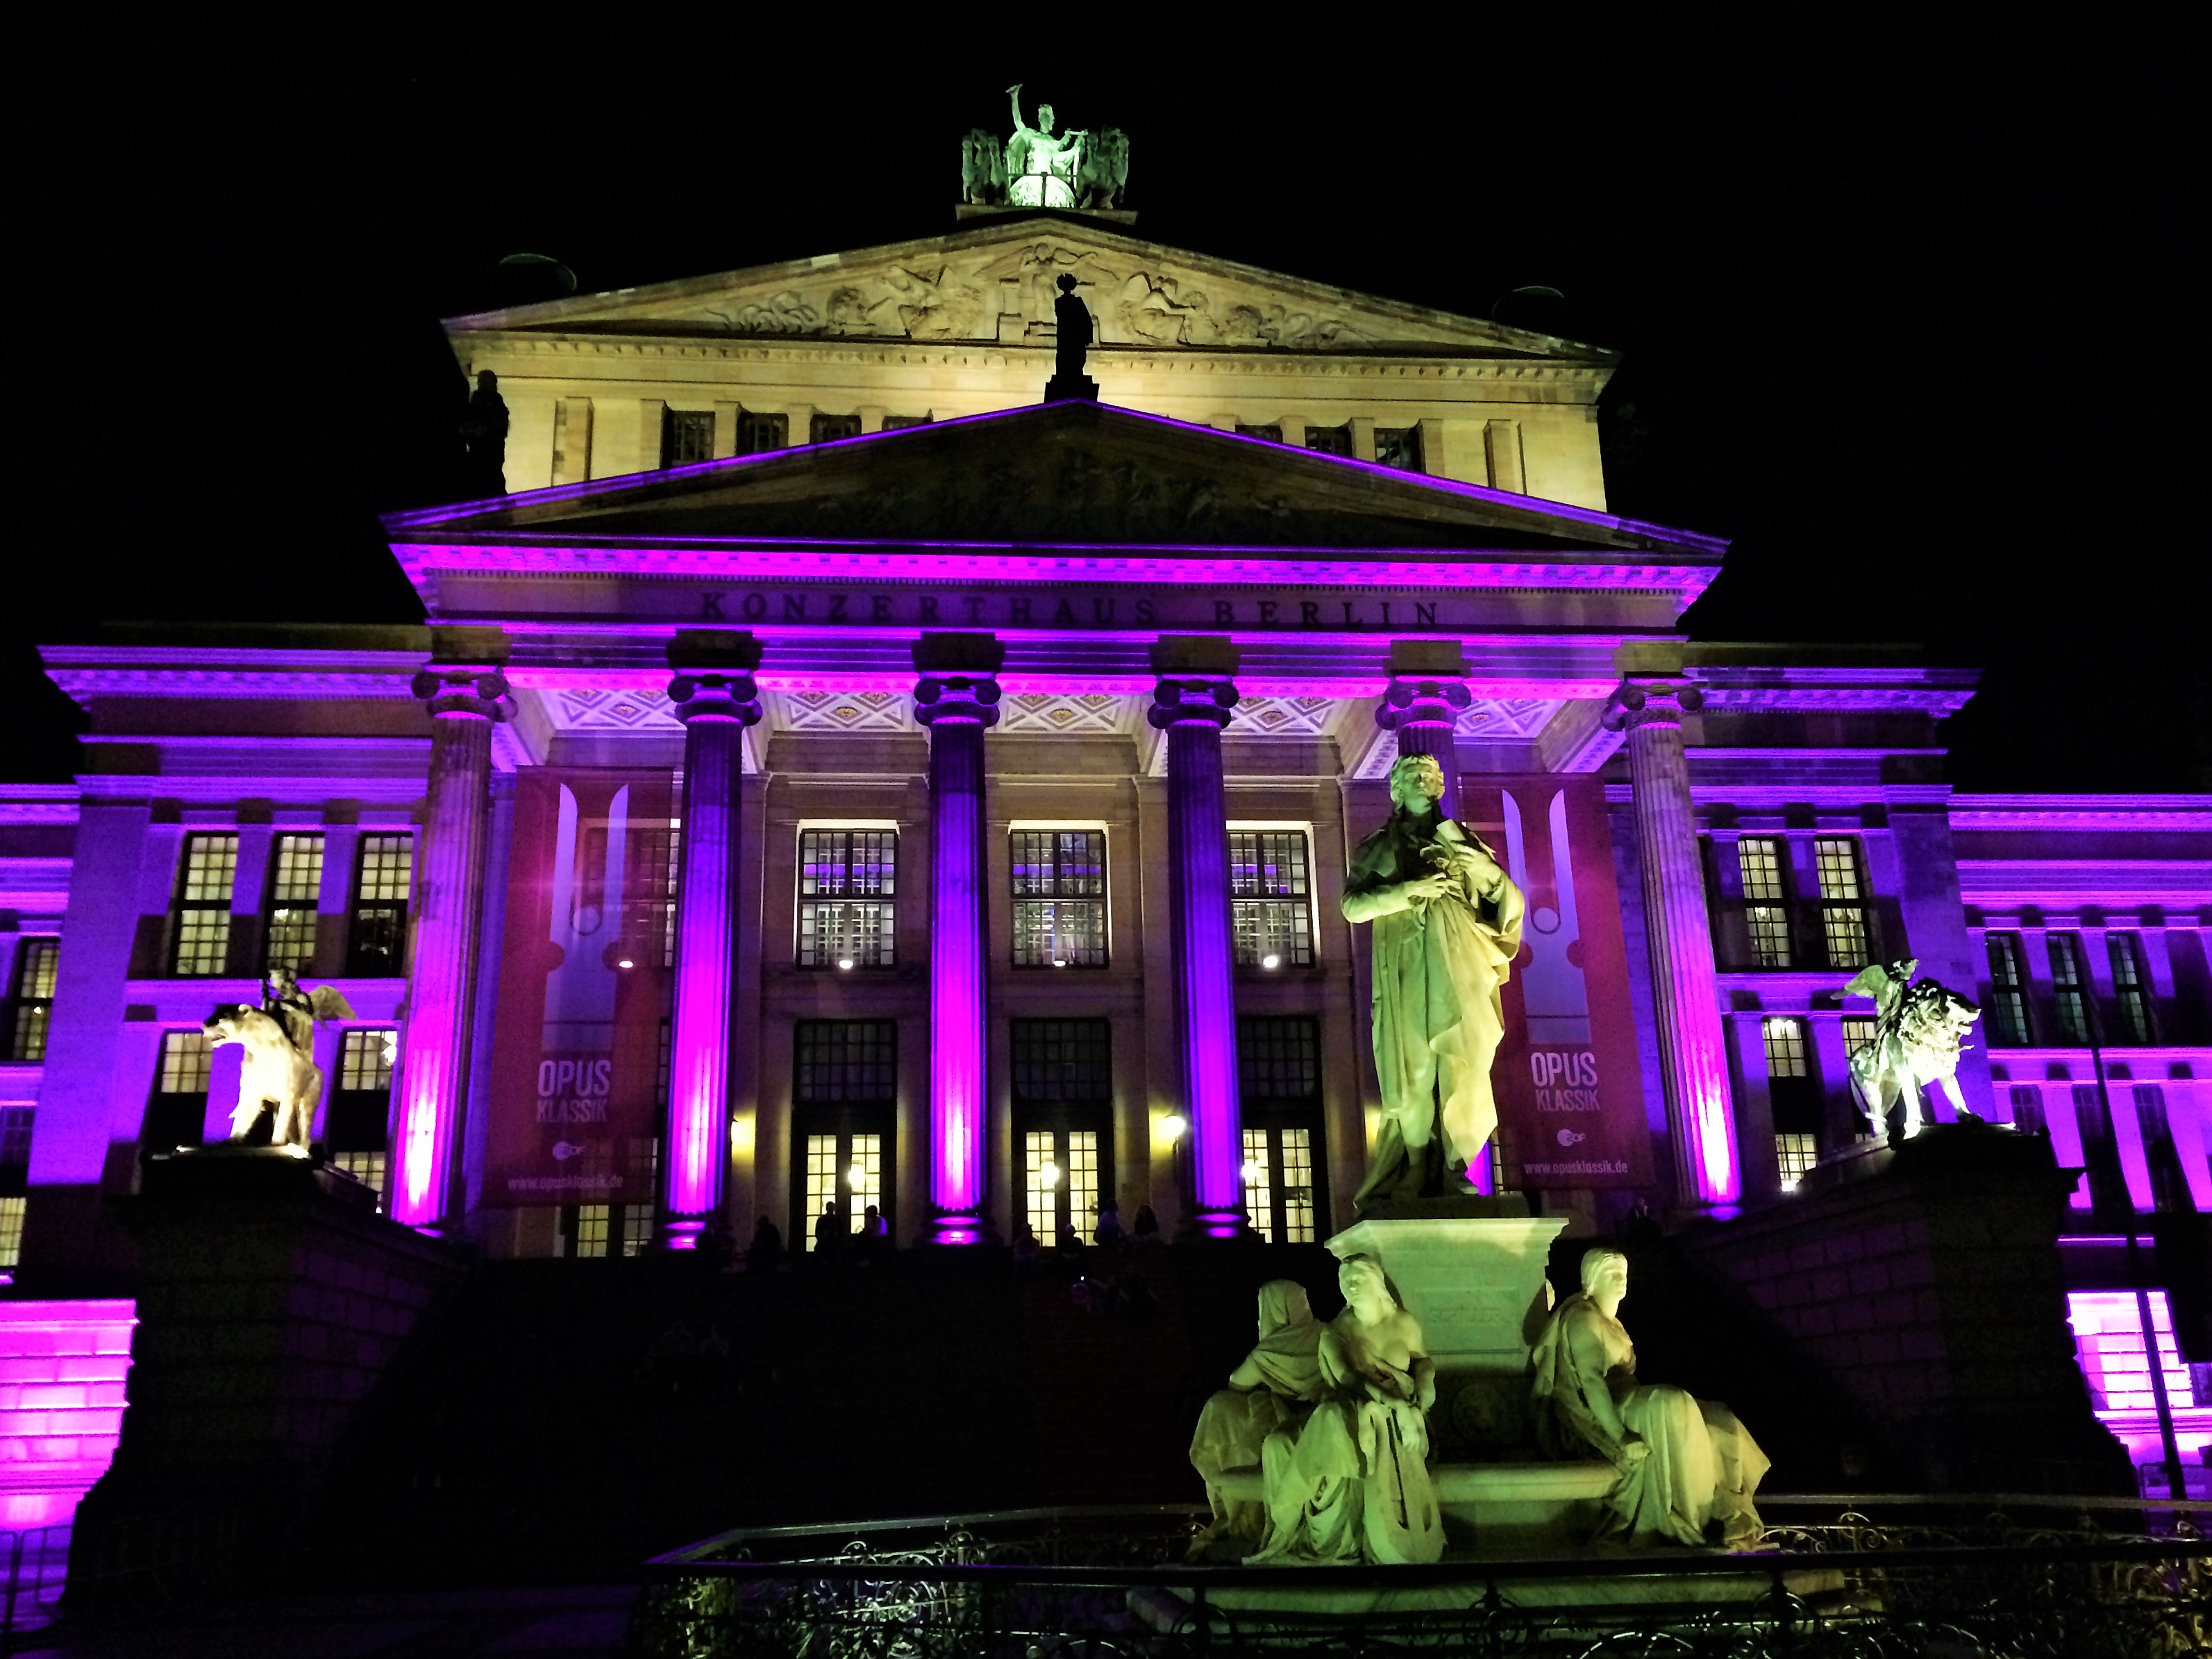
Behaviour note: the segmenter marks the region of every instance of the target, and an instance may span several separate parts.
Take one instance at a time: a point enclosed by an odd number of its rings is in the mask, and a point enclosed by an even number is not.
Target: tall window
[[[11,1057],[17,1061],[40,1061],[45,1058],[58,966],[58,940],[49,938],[33,938],[21,940],[17,957],[11,1018]]]
[[[1804,1021],[1792,1018],[1766,1018],[1761,1024],[1778,1168],[1784,1190],[1791,1190],[1818,1160],[1820,1108]]]
[[[2113,933],[2107,937],[2118,1017],[2118,1030],[2124,1042],[2147,1045],[2154,1040],[2150,1006],[2143,973],[2139,939],[2130,933]]]
[[[801,831],[799,964],[806,968],[888,968],[895,965],[896,831],[886,830],[811,830]]]
[[[1789,968],[1792,961],[1790,921],[1784,872],[1786,866],[1784,842],[1773,837],[1742,836],[1737,845],[1747,925],[1754,963],[1760,968]]]
[[[782,450],[788,446],[788,419],[786,415],[741,410],[737,419],[736,451],[739,455]]]
[[[0,1271],[12,1270],[18,1265],[27,1200],[27,1173],[35,1108],[28,1106],[0,1107]]]
[[[163,1035],[155,1079],[141,1139],[142,1151],[161,1152],[202,1144],[210,1088],[210,1050],[203,1030],[173,1030]]]
[[[1011,832],[1014,967],[1104,967],[1107,961],[1104,831],[1077,830],[1024,830]]]
[[[714,417],[713,411],[663,410],[660,465],[665,469],[702,462],[714,459]]]
[[[192,835],[186,839],[173,930],[173,972],[180,976],[219,975],[227,972],[231,908],[239,840],[234,833]]]
[[[1869,939],[1864,900],[1864,884],[1857,841],[1848,837],[1819,837],[1814,844],[1822,909],[1823,931],[1829,965],[1834,969],[1856,969],[1865,966],[1869,958]]]
[[[1305,447],[1312,450],[1332,455],[1350,458],[1353,453],[1352,434],[1349,425],[1337,427],[1307,427],[1305,433]]]
[[[831,415],[817,412],[811,416],[809,442],[817,444],[858,436],[862,429],[859,414]]]
[[[2016,935],[1992,933],[1985,937],[1990,977],[1990,1027],[1996,1042],[2002,1046],[2027,1046],[2031,1041],[2032,1031],[2027,1012],[2019,941]]]
[[[325,840],[321,834],[277,836],[272,851],[270,903],[265,948],[265,967],[301,972],[311,967],[315,948]]]
[[[896,1032],[890,1020],[800,1021],[796,1027],[793,1085],[794,1157],[794,1232],[800,1249],[816,1249],[818,1224],[827,1211],[832,1218],[826,1234],[840,1240],[862,1229],[867,1206],[881,1206],[891,1184],[891,1120],[896,1101]]]
[[[1320,1163],[1322,1138],[1318,1022],[1308,1017],[1243,1017],[1237,1022],[1240,1091],[1243,1123],[1243,1194],[1249,1223],[1266,1243],[1314,1243],[1322,1206]]]
[[[386,1194],[392,1072],[398,1036],[396,1027],[346,1029],[341,1037],[337,1066],[325,1127],[324,1140],[330,1163],[373,1188],[381,1210]]]
[[[2077,935],[2053,931],[2046,936],[2053,986],[2053,1005],[2060,1042],[2070,1045],[2085,1045],[2088,1041],[2087,1013],[2082,986],[2081,946]]]
[[[1425,471],[1419,431],[1417,427],[1398,428],[1377,427],[1375,434],[1376,459],[1379,465],[1417,472]]]
[[[1054,1244],[1067,1229],[1085,1238],[1094,1231],[1101,1192],[1109,1191],[1103,1152],[1110,1146],[1111,1079],[1109,1023],[1103,1019],[1015,1019],[1010,1023],[1010,1051],[1013,1114],[1020,1162],[1016,1182],[1024,1197],[1024,1217],[1040,1243]]]
[[[1230,834],[1235,959],[1237,965],[1267,968],[1310,965],[1313,959],[1307,836],[1302,830],[1237,830]]]
[[[411,893],[413,837],[404,833],[364,835],[360,838],[351,921],[348,973],[357,977],[397,977],[404,971],[408,907]]]
[[[631,844],[636,850],[636,862],[628,879],[629,904],[632,909],[622,932],[625,948],[653,951],[664,969],[674,966],[681,845],[681,820],[671,819],[664,829],[657,825],[635,830]]]

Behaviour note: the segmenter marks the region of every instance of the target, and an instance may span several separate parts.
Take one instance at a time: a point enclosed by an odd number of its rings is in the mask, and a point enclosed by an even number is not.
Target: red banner
[[[522,770],[517,783],[497,1006],[483,1204],[494,1206],[649,1202],[647,1146],[659,1130],[659,1075],[672,975],[666,965],[673,902],[671,775],[665,771],[538,769]]]
[[[1531,1188],[1637,1188],[1650,1184],[1650,1145],[1603,787],[1595,777],[1550,775],[1497,778],[1461,775],[1462,812],[1495,851],[1527,900],[1522,945],[1504,994],[1505,1033],[1492,1070],[1494,1091],[1511,1162],[1518,1162],[1523,1184]]]

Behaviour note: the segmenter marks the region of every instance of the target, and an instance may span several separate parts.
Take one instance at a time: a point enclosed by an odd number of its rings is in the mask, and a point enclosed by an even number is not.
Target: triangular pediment
[[[1081,217],[1042,213],[989,219],[947,235],[447,319],[446,330],[456,342],[494,333],[699,338],[904,340],[922,343],[1034,343],[1050,331],[1057,277],[1073,274],[1095,319],[1101,347],[1267,353],[1464,356],[1611,367],[1614,353],[1447,312],[1409,305],[1149,241]]]
[[[864,437],[390,518],[394,539],[653,544],[797,538],[905,542],[1505,551],[1550,559],[1717,565],[1723,545],[1708,538],[1464,483],[1371,465],[1097,404],[1055,403]]]

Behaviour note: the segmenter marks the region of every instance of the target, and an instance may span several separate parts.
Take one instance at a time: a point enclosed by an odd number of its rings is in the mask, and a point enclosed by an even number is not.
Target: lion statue
[[[1129,142],[1124,131],[1115,127],[1101,127],[1091,131],[1085,138],[1074,183],[1077,204],[1081,208],[1111,211],[1116,208],[1126,188],[1129,158]]]
[[[1850,1057],[1850,1067],[1855,1093],[1876,1135],[1883,1134],[1890,1109],[1902,1101],[1905,1139],[1918,1133],[1923,1126],[1921,1090],[1930,1084],[1942,1087],[1960,1117],[1972,1121],[1954,1078],[1965,1036],[1980,1015],[1978,1006],[1930,979],[1912,980],[1917,960],[1907,959],[1866,967],[1844,987],[1844,994],[1871,997],[1878,1008],[1875,1038]]]
[[[322,1094],[324,1074],[312,1059],[312,1024],[307,1044],[297,1044],[276,1017],[249,1004],[219,1005],[203,1024],[210,1048],[237,1042],[244,1051],[237,1104],[233,1110],[229,1139],[234,1143],[246,1140],[265,1106],[272,1110],[270,1145],[305,1148],[309,1142],[315,1110]],[[342,993],[325,985],[303,996],[314,1021],[353,1018],[353,1012]]]

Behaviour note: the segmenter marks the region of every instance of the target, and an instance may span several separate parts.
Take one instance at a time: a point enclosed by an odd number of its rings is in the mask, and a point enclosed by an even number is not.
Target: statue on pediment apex
[[[1076,179],[1087,131],[1072,129],[1054,137],[1054,111],[1049,103],[1038,106],[1038,125],[1031,128],[1024,119],[1019,101],[1022,82],[1008,88],[1015,131],[1005,148],[1005,167],[1008,200],[1012,206],[1072,208],[1077,204]]]

